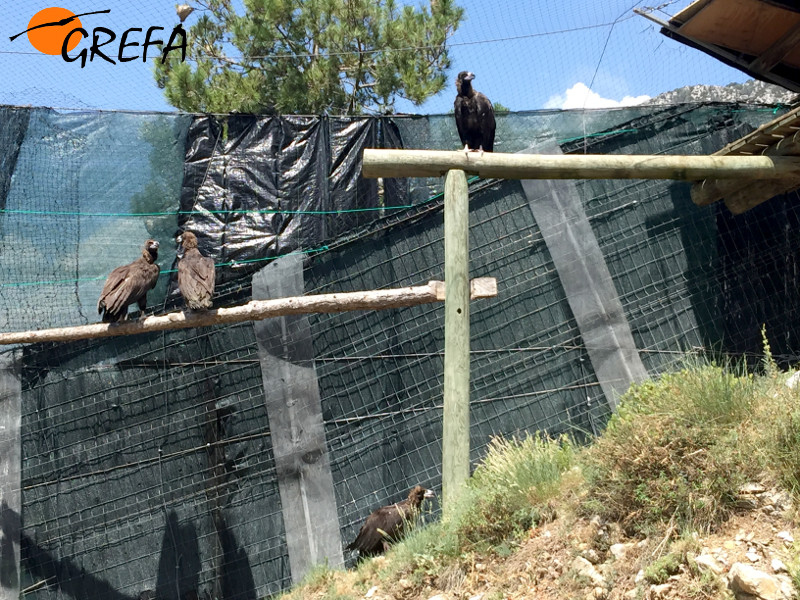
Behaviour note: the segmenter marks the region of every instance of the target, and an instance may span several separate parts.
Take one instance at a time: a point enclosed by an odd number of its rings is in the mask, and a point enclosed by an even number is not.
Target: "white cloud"
[[[650,99],[650,96],[642,95],[634,97],[630,96],[626,96],[619,100],[615,100],[603,98],[598,94],[589,88],[582,82],[578,82],[562,94],[554,95],[549,98],[543,108],[577,109],[588,108],[605,108],[629,106],[640,104]]]

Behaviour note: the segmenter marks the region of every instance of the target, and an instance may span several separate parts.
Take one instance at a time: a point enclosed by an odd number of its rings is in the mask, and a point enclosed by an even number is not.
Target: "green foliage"
[[[761,334],[762,338],[762,344],[764,355],[762,362],[764,366],[764,373],[769,377],[775,377],[778,372],[778,368],[771,351],[771,347],[767,337],[765,324],[762,324]]]
[[[575,463],[575,448],[566,436],[554,441],[537,434],[527,436],[521,440],[496,437],[491,440],[488,453],[481,464],[476,469],[468,487],[469,507],[461,513],[459,532],[462,539],[471,544],[499,546],[515,534],[526,530],[535,524],[552,516],[552,509],[547,502],[556,495],[560,488],[561,474]]]
[[[796,540],[792,545],[788,559],[786,564],[788,572],[795,590],[800,590],[800,544]]]
[[[712,528],[726,518],[734,508],[739,488],[747,478],[756,476],[759,466],[757,461],[749,460],[747,446],[741,443],[740,427],[749,419],[757,385],[752,376],[741,376],[714,365],[698,365],[633,387],[622,398],[618,414],[613,417],[605,433],[585,455],[589,492],[586,507],[606,518],[618,521],[631,532],[640,532],[673,521],[680,527],[700,530]]]
[[[764,444],[774,468],[783,484],[796,496],[800,495],[800,403],[796,394],[787,394],[786,404],[777,411],[777,418],[770,429],[771,435],[765,437]]]
[[[402,573],[416,579],[430,575],[474,550],[489,551],[501,556],[508,556],[515,547],[514,536],[530,527],[537,522],[553,515],[548,502],[559,492],[562,473],[574,465],[576,449],[566,437],[554,441],[539,435],[528,435],[522,440],[495,438],[491,441],[488,453],[476,470],[447,519],[416,530],[390,550],[391,559],[379,576],[389,582]],[[364,562],[358,570],[372,568],[370,563]]]
[[[670,553],[661,557],[650,564],[644,569],[644,575],[646,580],[653,584],[662,584],[666,582],[670,576],[676,574],[679,570],[680,565],[684,562],[682,557],[676,553]]]
[[[300,114],[358,114],[366,109],[390,111],[397,96],[418,104],[442,90],[446,82],[444,72],[450,65],[446,41],[458,27],[463,17],[463,10],[452,0],[431,0],[429,6],[400,5],[394,0],[307,0],[301,3],[284,0],[243,0],[244,13],[238,13],[232,0],[207,0],[203,14],[189,30],[187,60],[182,64],[173,52],[166,62],[156,61],[155,78],[170,103],[183,110],[193,112],[291,113]]]
[[[709,571],[703,570],[700,574],[691,580],[685,592],[686,596],[691,599],[702,600],[707,600],[710,598],[730,597],[725,594],[727,590],[724,579],[718,577]]]
[[[656,381],[648,381],[631,387],[621,400],[618,417],[613,418],[609,425],[613,429],[616,423],[633,417],[637,414],[653,414],[668,413],[675,419],[702,426],[725,426],[739,423],[750,414],[760,382],[736,365],[719,366],[714,363],[695,363],[677,372],[663,375]]]

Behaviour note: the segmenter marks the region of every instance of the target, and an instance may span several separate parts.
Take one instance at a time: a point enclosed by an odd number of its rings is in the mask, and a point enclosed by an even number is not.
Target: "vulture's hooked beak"
[[[426,498],[434,498],[436,495],[434,491],[429,489],[426,489],[426,490],[423,497]]]
[[[182,259],[185,253],[185,252],[184,248],[182,244],[183,240],[183,236],[179,235],[176,239],[178,246],[176,253],[176,257],[179,259]]]
[[[468,72],[464,79],[466,81],[470,81],[474,80],[475,76],[475,74],[471,72]]]

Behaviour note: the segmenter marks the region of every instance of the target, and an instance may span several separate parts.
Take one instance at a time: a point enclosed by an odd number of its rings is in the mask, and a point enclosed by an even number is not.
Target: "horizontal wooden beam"
[[[364,149],[362,174],[369,178],[386,177],[438,177],[453,169],[457,169],[486,178],[519,179],[665,179],[695,181],[710,178],[746,180],[800,177],[800,157],[673,155],[554,155],[528,154],[486,153],[482,156],[475,152],[379,149]]]
[[[41,342],[61,342],[137,334],[258,320],[281,316],[314,313],[335,313],[359,310],[377,310],[412,306],[445,301],[445,283],[440,281],[430,281],[427,285],[401,288],[291,297],[260,301],[252,301],[244,305],[198,312],[174,312],[164,315],[147,317],[143,320],[109,324],[101,323],[70,327],[7,333],[0,334],[0,345],[36,343]],[[497,296],[497,287],[495,278],[481,278],[471,281],[471,299]]]
[[[755,180],[737,185],[733,182],[709,179],[693,185],[690,192],[693,202],[699,206],[707,206],[723,198],[726,205],[733,214],[740,214],[778,195],[800,188],[800,176],[791,179]]]
[[[738,189],[728,192],[724,197],[724,203],[731,213],[735,215],[741,214],[760,204],[765,202],[776,196],[797,190],[800,186],[800,177],[792,180],[783,180],[761,181],[750,183]]]
[[[749,68],[754,71],[761,72],[766,72],[770,71],[795,49],[800,43],[800,28],[794,27],[790,27],[786,33],[763,52],[749,64]]]
[[[739,214],[777,195],[800,188],[800,177],[765,180],[758,179],[744,183],[734,180],[721,180],[714,177],[694,184],[690,191],[693,202],[699,206],[706,206],[724,198],[727,206],[735,214]],[[778,138],[773,144],[764,147],[759,151],[759,155],[774,157],[800,155],[800,130],[790,135]],[[736,149],[731,145],[719,152],[725,151],[729,148]],[[739,142],[744,142],[748,138],[744,138]]]

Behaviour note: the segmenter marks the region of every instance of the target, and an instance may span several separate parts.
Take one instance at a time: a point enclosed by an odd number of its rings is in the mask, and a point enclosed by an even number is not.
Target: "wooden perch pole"
[[[469,430],[470,343],[469,234],[469,210],[468,185],[465,173],[459,170],[452,170],[447,173],[445,181],[444,233],[445,279],[447,283],[445,309],[442,463],[442,504],[445,515],[451,512],[462,487],[469,478],[470,455]]]
[[[244,305],[199,312],[175,312],[159,316],[151,316],[142,320],[111,324],[101,323],[71,327],[8,333],[0,333],[0,345],[46,342],[61,342],[163,331],[258,320],[280,316],[311,313],[334,313],[358,310],[375,310],[405,307],[437,302],[445,300],[445,284],[440,281],[430,281],[427,285],[421,286],[391,289],[290,297],[263,301],[252,301]],[[471,295],[473,299],[497,296],[496,280],[492,278],[480,278],[471,281]]]
[[[465,152],[379,149],[365,149],[363,155],[363,177],[442,177],[448,170],[457,169],[486,178],[521,179],[666,179],[696,181],[708,178],[750,180],[800,177],[800,157],[778,156],[634,155],[553,155],[486,153],[481,157],[476,151],[465,156]]]

